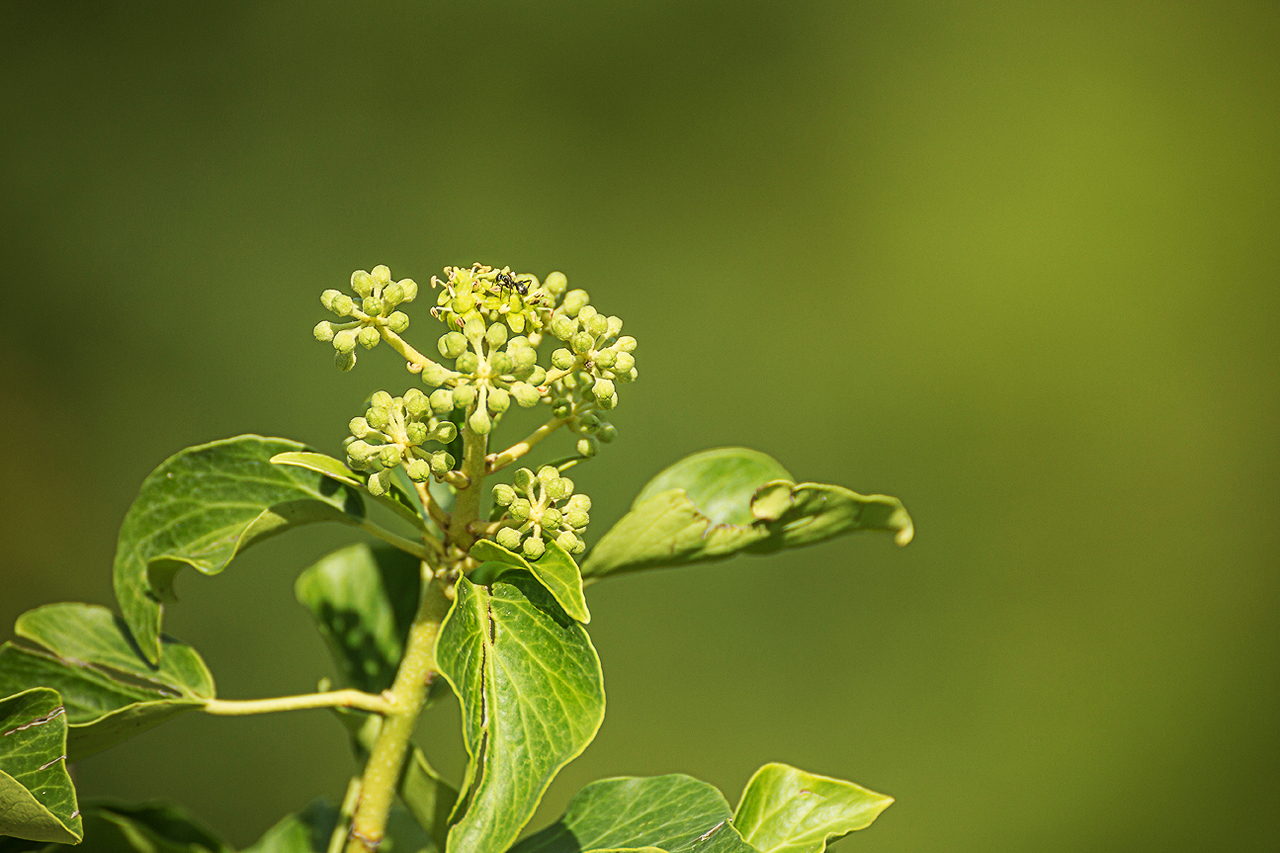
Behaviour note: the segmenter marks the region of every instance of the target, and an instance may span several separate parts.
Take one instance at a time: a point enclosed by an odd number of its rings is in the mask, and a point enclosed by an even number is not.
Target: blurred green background
[[[180,447],[248,431],[302,439],[332,453],[367,392],[408,387],[402,367],[381,349],[344,376],[310,335],[321,291],[378,262],[424,283],[444,265],[485,261],[541,274],[560,268],[639,339],[640,382],[621,396],[618,442],[574,477],[594,497],[597,538],[650,475],[685,453],[727,443],[766,449],[800,477],[901,496],[917,521],[917,541],[900,550],[886,537],[854,537],[786,555],[613,580],[591,588],[592,632],[604,662],[611,711],[595,744],[556,781],[535,826],[550,820],[579,786],[599,776],[687,771],[736,796],[754,768],[772,759],[855,780],[899,800],[872,828],[840,844],[867,851],[1272,850],[1280,761],[1277,558],[1280,260],[1280,8],[1274,3],[651,2],[6,4],[0,10],[0,245],[8,319],[0,339],[0,404],[7,426],[0,623],[49,600],[108,602],[116,530],[143,476]],[[316,795],[339,796],[353,765],[337,724],[319,712],[248,719],[181,718],[76,767],[81,794],[175,800],[240,846]],[[228,699],[311,690],[330,664],[290,588],[298,571],[352,534],[314,527],[262,545],[214,581],[184,572],[165,629],[202,650]],[[449,707],[421,730],[420,739],[451,773],[461,766]],[[415,341],[433,345],[425,314]]]

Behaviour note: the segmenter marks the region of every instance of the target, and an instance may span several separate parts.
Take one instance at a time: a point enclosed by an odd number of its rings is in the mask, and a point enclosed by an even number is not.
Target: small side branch
[[[386,715],[394,710],[392,704],[382,696],[351,689],[337,691],[253,700],[233,700],[211,699],[206,702],[203,709],[210,714],[222,716],[236,716],[333,707],[346,707]]]
[[[513,445],[500,453],[488,455],[485,461],[485,467],[486,473],[492,473],[500,470],[525,455],[536,445],[566,423],[567,419],[553,418],[540,427],[523,440]]]
[[[367,519],[358,526],[362,529],[379,539],[422,560],[428,560],[432,558],[423,542],[416,541],[391,532]],[[437,541],[431,538],[436,546],[432,553],[438,554],[442,550]]]

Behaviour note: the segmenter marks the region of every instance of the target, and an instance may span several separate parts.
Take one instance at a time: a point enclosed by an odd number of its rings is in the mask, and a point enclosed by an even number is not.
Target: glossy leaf
[[[808,773],[783,764],[771,763],[760,768],[747,785],[734,816],[735,826],[747,841],[762,853],[821,853],[831,841],[870,825],[881,812],[893,802],[892,798],[868,790],[850,782]]]
[[[66,711],[56,690],[37,687],[0,700],[0,834],[37,841],[76,843],[82,838],[83,831],[74,789],[66,768]]]
[[[420,501],[410,493],[394,478],[387,493],[374,496],[367,488],[366,479],[337,458],[311,451],[278,453],[269,460],[276,465],[291,465],[317,472],[357,489],[364,495],[377,501],[419,528],[423,523]]]
[[[310,611],[347,684],[367,692],[377,693],[390,687],[403,653],[407,635],[418,606],[421,584],[421,562],[414,557],[392,547],[360,543],[331,553],[304,571],[294,584],[297,601]]]
[[[545,553],[536,561],[529,561],[521,555],[511,551],[491,540],[480,540],[471,547],[470,555],[482,561],[492,561],[527,570],[548,590],[568,615],[584,624],[590,623],[590,615],[583,592],[582,577],[572,556],[554,541],[548,542]]]
[[[526,839],[512,849],[511,853],[581,853],[585,851],[658,849],[672,853],[752,853],[753,848],[747,844],[733,827],[730,807],[720,791],[708,784],[682,774],[652,777],[631,777],[601,780],[584,787],[570,801],[564,814],[557,822]]]
[[[50,604],[21,615],[14,628],[18,637],[32,645],[4,644],[0,649],[0,695],[38,685],[58,690],[66,710],[70,759],[77,760],[106,748],[182,712],[198,708],[215,695],[214,681],[201,658],[192,648],[169,637],[162,637],[160,663],[154,666],[144,659],[132,640],[123,619],[101,606],[76,603]]]
[[[447,849],[472,853],[499,853],[511,845],[531,816],[555,774],[589,745],[604,718],[603,680],[599,660],[584,629],[564,612],[543,586],[526,572],[512,571],[486,588],[460,578],[455,602],[443,625],[437,645],[437,663],[461,701],[464,742],[470,758]]]
[[[894,532],[897,543],[906,544],[914,534],[911,519],[898,499],[880,495],[863,496],[839,486],[794,482],[774,475],[785,471],[764,454],[739,448],[725,448],[689,456],[659,474],[644,487],[630,511],[599,541],[582,565],[582,577],[590,579],[644,569],[684,565],[727,558],[740,553],[766,553],[820,542],[842,534],[866,530]]]
[[[336,521],[359,525],[365,516],[363,501],[355,489],[319,472],[298,467],[272,464],[270,459],[280,453],[305,450],[304,446],[289,440],[247,435],[188,448],[165,461],[145,480],[121,527],[114,567],[115,591],[121,610],[145,658],[154,661],[158,658],[163,599],[171,600],[173,576],[184,564],[210,575],[218,573],[242,549],[291,528],[320,521]]]

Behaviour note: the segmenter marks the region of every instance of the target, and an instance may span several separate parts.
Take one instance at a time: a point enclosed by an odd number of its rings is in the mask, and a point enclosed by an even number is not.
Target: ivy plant
[[[685,775],[602,779],[580,790],[555,824],[520,838],[555,774],[589,745],[605,717],[602,668],[588,632],[587,585],[622,574],[801,547],[854,531],[885,531],[903,545],[912,538],[912,522],[898,499],[797,479],[763,452],[731,447],[698,452],[665,468],[642,487],[627,513],[588,550],[591,501],[568,476],[618,437],[609,418],[636,374],[636,340],[558,272],[538,277],[478,264],[431,278],[438,359],[409,344],[407,307],[423,295],[414,279],[394,280],[385,265],[352,274],[349,291],[325,290],[320,303],[335,317],[314,326],[314,337],[332,346],[338,369],[352,371],[359,351],[386,344],[403,359],[411,376],[406,391],[376,390],[349,424],[344,458],[331,457],[290,439],[243,435],[181,450],[148,475],[122,524],[112,573],[119,612],[88,603],[54,603],[23,614],[0,654],[0,837],[5,852],[82,844],[92,849],[178,853],[229,853],[230,848],[176,806],[79,803],[66,766],[182,713],[241,715],[327,708],[341,724],[362,768],[339,801],[318,800],[281,820],[249,849],[255,853],[416,853],[580,853],[621,849],[681,853],[819,853],[834,839],[869,825],[892,799],[857,785],[775,763],[759,769],[733,808],[716,788]],[[222,698],[197,650],[162,632],[175,576],[185,566],[216,576],[245,548],[298,526],[341,523],[367,534],[300,573],[295,592],[332,652],[338,675],[313,694],[256,699]],[[444,780],[410,737],[421,714],[448,691],[458,698],[467,763],[462,779]],[[545,421],[512,445],[494,439],[512,407],[545,411]],[[554,435],[569,437],[558,457],[545,451]]]

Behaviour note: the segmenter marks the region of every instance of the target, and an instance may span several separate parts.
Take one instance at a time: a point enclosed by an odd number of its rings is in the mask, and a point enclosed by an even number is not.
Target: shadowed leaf
[[[39,687],[0,700],[0,834],[36,841],[77,843],[82,838],[83,831],[74,789],[66,768],[66,712],[56,690]]]

